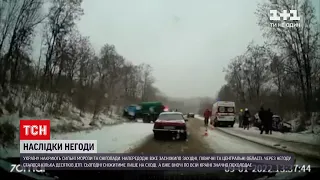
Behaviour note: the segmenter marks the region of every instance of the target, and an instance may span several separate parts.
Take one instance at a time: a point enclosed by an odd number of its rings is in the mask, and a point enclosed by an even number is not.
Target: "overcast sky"
[[[79,28],[83,35],[89,36],[93,45],[97,52],[105,43],[114,44],[118,52],[126,58],[135,64],[144,63],[150,64],[154,69],[154,75],[156,79],[156,86],[167,95],[178,97],[214,96],[222,85],[225,83],[223,69],[230,61],[234,57],[244,52],[248,43],[253,40],[259,43],[263,42],[261,32],[257,24],[257,19],[254,13],[257,7],[257,3],[264,0],[84,0],[82,7],[84,8],[85,14],[82,19],[78,24]],[[319,9],[319,0],[313,0]]]

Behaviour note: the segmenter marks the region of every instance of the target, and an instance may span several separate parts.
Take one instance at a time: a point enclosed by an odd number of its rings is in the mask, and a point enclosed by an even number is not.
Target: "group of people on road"
[[[273,121],[273,114],[270,108],[267,110],[266,110],[262,107],[261,107],[259,112],[258,114],[261,121],[260,130],[260,134],[264,134],[263,133],[265,130],[265,134],[272,134],[272,129],[273,129],[272,125]]]
[[[267,134],[272,134],[272,133],[273,114],[270,108],[267,110],[266,110],[262,107],[261,106],[259,113],[258,111],[258,116],[261,121],[260,126],[260,134],[263,134],[264,131]],[[249,130],[251,119],[251,114],[247,107],[245,110],[240,109],[239,122],[239,127]]]
[[[265,132],[265,134],[272,134],[273,113],[272,112],[270,108],[267,110],[266,110],[262,107],[261,107],[259,112],[258,113],[259,119],[261,120],[260,129],[260,134],[264,134],[262,133]],[[240,113],[239,117],[240,122],[239,126],[245,129],[249,130],[250,126],[251,118],[252,117],[250,112],[248,108],[245,108],[245,110],[240,109]],[[204,115],[204,121],[205,127],[208,127],[209,120],[212,115],[212,111],[208,109],[207,108],[204,112],[203,117]]]

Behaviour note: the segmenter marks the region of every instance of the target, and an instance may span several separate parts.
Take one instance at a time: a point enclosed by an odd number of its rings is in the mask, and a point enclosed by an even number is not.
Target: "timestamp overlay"
[[[296,165],[279,164],[275,165],[267,164],[254,164],[250,167],[245,166],[231,167],[225,167],[225,172],[231,172],[229,173],[237,172],[241,172],[245,173],[249,172],[256,173],[277,173],[286,172],[290,173],[305,172],[309,172],[309,174],[312,170],[312,169],[311,165],[300,165],[294,164]]]

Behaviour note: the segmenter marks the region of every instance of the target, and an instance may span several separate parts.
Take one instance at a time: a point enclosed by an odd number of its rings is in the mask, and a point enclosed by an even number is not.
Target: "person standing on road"
[[[249,126],[250,118],[251,116],[249,111],[248,108],[245,108],[245,111],[243,115],[243,128],[249,130]]]
[[[272,125],[273,121],[273,114],[270,108],[269,108],[267,112],[267,127],[266,134],[272,134],[272,129],[273,129]]]
[[[243,120],[243,109],[240,109],[240,112],[238,116],[239,118],[239,128],[240,128],[244,127],[242,126]]]
[[[204,117],[205,119],[204,118],[205,127],[208,127],[209,119],[210,118],[212,114],[210,110],[208,109],[206,109],[204,113]]]
[[[263,134],[263,131],[266,131],[267,125],[266,120],[267,122],[266,117],[266,112],[263,107],[261,107],[259,112],[258,114],[261,121],[260,128],[260,134]]]

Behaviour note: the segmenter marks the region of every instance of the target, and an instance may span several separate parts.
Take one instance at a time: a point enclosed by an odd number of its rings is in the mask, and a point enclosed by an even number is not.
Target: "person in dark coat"
[[[204,116],[205,120],[204,118],[205,127],[207,127],[209,122],[209,118],[210,118],[212,114],[210,110],[208,109],[206,109],[204,113]]]
[[[273,129],[272,125],[273,121],[273,114],[270,108],[269,108],[267,112],[267,127],[266,134],[272,134],[272,129]]]
[[[251,115],[248,109],[246,108],[243,115],[243,127],[244,129],[248,129],[249,131],[249,127],[250,119]]]
[[[261,107],[259,113],[258,112],[259,118],[261,121],[260,130],[260,134],[263,134],[263,131],[266,131],[267,127],[266,112],[263,107]]]
[[[239,128],[242,128],[243,127],[242,122],[243,124],[243,109],[240,109],[240,112],[238,116],[239,118]]]

